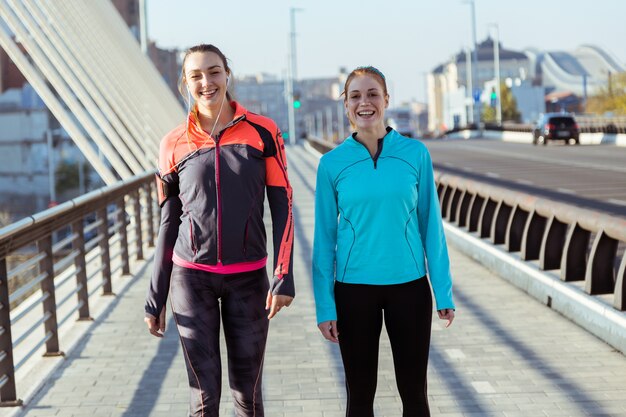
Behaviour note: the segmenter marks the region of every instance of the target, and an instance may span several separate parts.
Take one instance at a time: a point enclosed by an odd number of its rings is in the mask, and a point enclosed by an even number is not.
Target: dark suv
[[[579,145],[579,127],[572,115],[561,113],[547,113],[540,118],[533,130],[533,145],[541,144],[546,145],[549,140],[558,140],[563,141],[567,144],[572,143]]]

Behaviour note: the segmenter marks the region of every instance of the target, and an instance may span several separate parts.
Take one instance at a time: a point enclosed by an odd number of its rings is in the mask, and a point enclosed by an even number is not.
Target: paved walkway
[[[429,376],[429,394],[433,416],[595,416],[626,416],[626,357],[496,276],[451,247],[457,316],[452,328],[444,329],[439,319],[434,319]],[[175,328],[170,320],[165,338],[159,341],[148,334],[143,321],[143,303],[150,268],[149,264],[119,296],[115,307],[97,320],[89,332],[18,416],[23,417],[179,417],[186,416],[188,393],[182,356]],[[264,392],[267,417],[336,417],[343,416],[345,397],[338,349],[321,338],[315,324],[310,272],[313,218],[313,195],[316,160],[302,148],[289,148],[290,173],[295,195],[296,243],[295,262],[297,297],[293,305],[272,320],[266,357]],[[389,344],[383,335],[376,406],[376,416],[401,417],[401,406],[395,385]],[[222,415],[233,416],[227,384],[224,380]]]

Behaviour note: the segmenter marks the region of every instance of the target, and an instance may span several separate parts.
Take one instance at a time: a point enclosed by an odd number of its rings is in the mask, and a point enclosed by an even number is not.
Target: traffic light
[[[300,97],[300,92],[294,92],[293,97],[293,108],[297,110],[298,109],[300,108],[302,103],[301,104]]]
[[[490,107],[495,108],[497,103],[497,94],[494,87],[493,86],[490,95]]]

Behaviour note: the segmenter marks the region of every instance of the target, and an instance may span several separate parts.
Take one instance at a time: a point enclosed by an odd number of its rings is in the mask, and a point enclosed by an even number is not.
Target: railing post
[[[473,199],[473,195],[465,189],[462,194],[460,198],[460,204],[458,205],[456,217],[456,222],[459,227],[466,227],[468,223],[468,212],[471,206]]]
[[[618,241],[610,237],[601,229],[596,236],[589,257],[585,279],[585,291],[589,294],[594,295],[612,293],[615,287],[614,274],[614,261],[617,254]]]
[[[99,241],[100,255],[102,266],[103,295],[115,295],[112,291],[111,278],[110,245],[109,247],[109,233],[107,207],[103,207],[97,211],[97,217],[100,223],[98,227],[98,234],[103,237]]]
[[[619,267],[615,285],[614,298],[613,306],[617,309],[621,311],[626,310],[626,252],[622,255],[622,259]]]
[[[135,229],[137,250],[136,257],[137,260],[143,260],[143,244],[142,227],[141,204],[140,200],[141,196],[139,187],[133,194],[134,213],[135,221]]]
[[[548,270],[559,269],[560,267],[563,255],[563,248],[565,243],[567,228],[567,224],[560,222],[555,216],[551,216],[547,223],[541,246],[540,254],[539,265],[542,270]]]
[[[490,234],[491,239],[494,244],[504,244],[506,240],[506,234],[507,228],[512,211],[512,207],[508,205],[502,199],[498,204],[495,211],[494,215],[495,219],[492,223]]]
[[[451,193],[454,191],[452,187],[448,184],[444,184],[443,189],[440,196],[440,203],[441,207],[440,207],[442,218],[445,219],[448,217],[448,206]]]
[[[126,215],[125,198],[121,197],[117,202],[118,208],[117,218],[118,226],[118,232],[120,235],[120,244],[122,268],[122,274],[126,275],[130,274],[129,261],[128,239],[127,228]]]
[[[538,260],[540,255],[541,243],[543,239],[547,219],[539,214],[535,211],[532,211],[527,219],[521,245],[521,259],[528,261],[529,260]]]
[[[448,216],[447,219],[450,223],[455,223],[457,219],[457,209],[459,202],[460,197],[465,192],[457,188],[455,188],[448,204],[447,213]]]
[[[587,266],[587,254],[591,233],[579,226],[576,222],[570,228],[566,236],[564,247],[564,255],[561,261],[561,280],[568,282],[569,281],[584,280]]]
[[[505,248],[510,252],[517,252],[521,250],[522,243],[525,227],[529,214],[529,213],[523,210],[519,205],[515,205],[512,210],[507,227],[505,241]]]
[[[480,218],[485,200],[484,198],[477,194],[474,194],[471,201],[470,206],[468,213],[468,217],[467,224],[469,232],[474,232],[478,231],[479,224]]]
[[[42,302],[44,316],[48,314],[50,315],[44,323],[44,328],[46,335],[50,334],[49,338],[46,342],[46,352],[43,356],[58,356],[64,354],[59,350],[58,331],[58,327],[56,311],[56,301],[54,279],[54,263],[52,249],[52,237],[48,236],[41,239],[37,242],[38,252],[47,254],[39,263],[39,271],[46,274],[46,278],[40,284],[42,293],[50,295]]]
[[[0,382],[5,381],[0,387],[0,406],[21,406],[22,400],[17,399],[16,392],[15,375],[10,316],[9,292],[8,285],[8,274],[6,258],[3,257],[0,261],[0,329],[2,333],[0,336],[0,351],[5,355],[0,361]]]
[[[155,234],[154,227],[154,212],[153,207],[152,188],[150,183],[144,184],[144,192],[146,200],[147,218],[148,216],[147,222],[148,226],[147,231],[147,241],[148,247],[154,247]]]
[[[79,315],[78,320],[92,320],[90,315],[87,283],[85,243],[83,225],[82,219],[72,223],[72,232],[76,234],[76,238],[72,241],[72,249],[79,252],[78,256],[75,257],[74,262],[76,270],[77,299],[79,307],[78,311]]]
[[[487,197],[481,209],[479,217],[478,229],[478,233],[480,238],[489,238],[491,234],[492,225],[495,213],[498,203],[494,200],[488,197]]]

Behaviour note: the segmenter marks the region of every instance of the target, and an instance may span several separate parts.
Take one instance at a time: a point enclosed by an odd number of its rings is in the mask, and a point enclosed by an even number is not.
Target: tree
[[[509,87],[508,88],[504,82],[500,85],[501,98],[500,98],[502,110],[502,121],[520,122],[520,114],[517,108],[517,103]],[[485,122],[489,122],[496,123],[496,108],[485,104],[482,111],[482,120]]]
[[[619,115],[626,115],[626,72],[611,75],[606,87],[601,88],[597,94],[588,99],[586,107],[586,112],[591,113],[603,114],[609,112]]]

